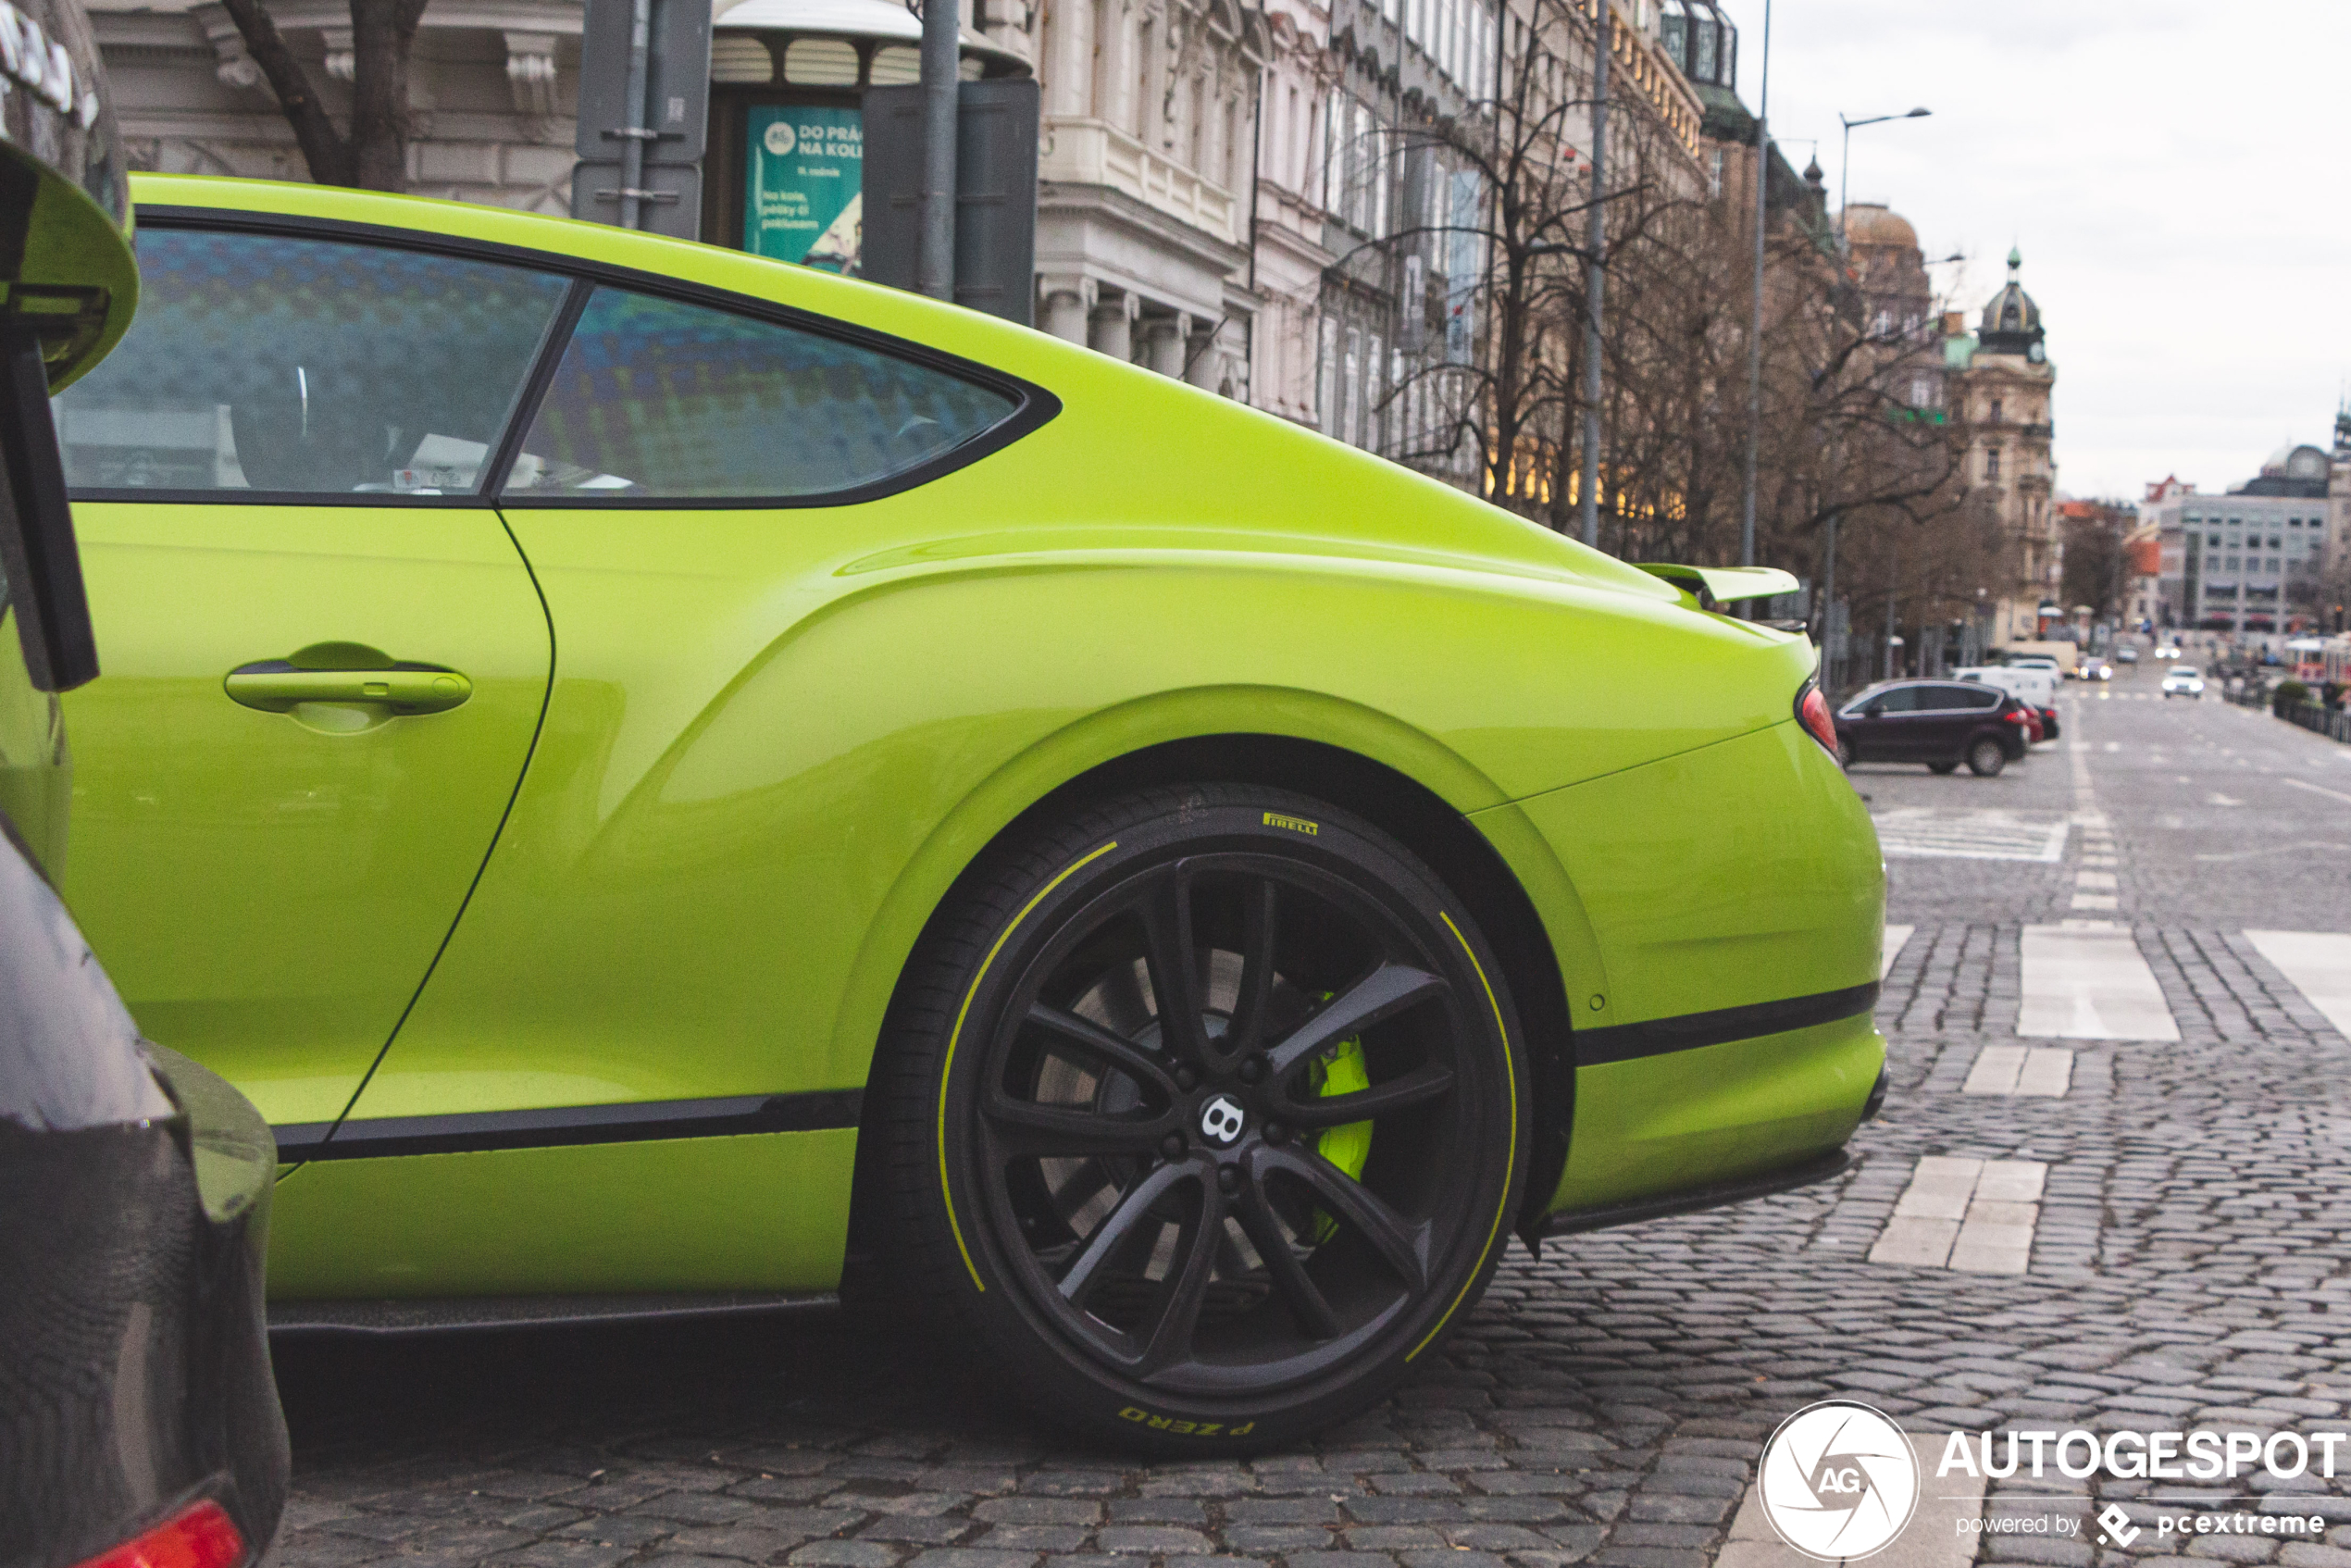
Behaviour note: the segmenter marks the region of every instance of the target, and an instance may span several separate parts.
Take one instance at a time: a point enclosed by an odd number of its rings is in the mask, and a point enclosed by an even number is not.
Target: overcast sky
[[[1936,269],[1936,280],[1972,317],[2001,282],[2011,242],[2023,250],[2023,282],[2044,310],[2050,357],[2059,369],[2053,413],[2059,486],[2071,495],[2139,498],[2145,483],[2173,472],[2210,492],[2250,479],[2266,454],[2288,441],[2331,445],[2333,413],[2351,370],[2351,201],[2340,73],[2351,52],[2351,0],[2274,0],[2255,6],[2204,0],[1773,0],[1770,113],[1774,138],[1800,170],[1815,138],[1833,204],[1838,193],[1841,112],[1853,118],[1927,106],[1934,116],[1853,131],[1852,200],[1886,202],[1916,226],[1928,260],[1964,251],[1965,265]],[[1723,0],[1742,31],[1740,95],[1756,107],[1765,0]]]

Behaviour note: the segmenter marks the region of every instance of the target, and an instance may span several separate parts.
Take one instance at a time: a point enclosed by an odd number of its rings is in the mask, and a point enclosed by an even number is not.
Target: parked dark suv
[[[1857,762],[1919,763],[1940,774],[1949,774],[1963,763],[1976,775],[1989,777],[2026,755],[2034,716],[2029,704],[1996,688],[1974,682],[1912,680],[1885,683],[1868,689],[1847,703],[1835,716],[1841,760],[1848,765]]]

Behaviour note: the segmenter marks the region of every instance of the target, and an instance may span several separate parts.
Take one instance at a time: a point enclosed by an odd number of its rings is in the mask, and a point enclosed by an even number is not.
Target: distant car
[[[2117,649],[2115,655],[2116,662],[2127,666],[2135,666],[2140,660],[2139,652],[2135,645],[2126,644]]]
[[[2181,655],[2181,650],[2175,645],[2161,645],[2155,650],[2155,656],[2159,660],[2176,661]]]
[[[1887,683],[1867,689],[1845,704],[1835,716],[1841,760],[1847,765],[1861,762],[1917,763],[1938,774],[1949,774],[1963,763],[1977,776],[1992,777],[2025,756],[2037,716],[2032,705],[2013,695],[1979,682],[1911,680]]]
[[[2059,677],[2053,668],[2044,665],[2013,665],[1965,666],[1950,670],[1950,677],[1960,680],[1980,682],[2010,693],[2031,705],[2039,717],[2042,733],[2034,738],[2036,743],[2041,740],[2055,740],[2060,737],[2060,727],[2055,703]]]
[[[2084,681],[2110,681],[2113,677],[2113,666],[2103,658],[2091,658],[2084,661],[2079,670],[2079,678]]]
[[[2197,667],[2182,665],[2174,667],[2166,673],[2161,685],[2162,695],[2167,699],[2176,694],[2200,698],[2204,692],[2206,684]]]

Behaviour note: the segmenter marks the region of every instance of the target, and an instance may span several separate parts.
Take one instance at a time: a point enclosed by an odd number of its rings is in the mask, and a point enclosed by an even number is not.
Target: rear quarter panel
[[[1835,762],[1793,721],[1524,801],[1512,807],[1544,837],[1576,891],[1611,988],[1604,1009],[1569,992],[1578,1027],[1633,1024],[1843,990],[1878,980],[1885,898],[1882,855],[1865,807]],[[1840,1145],[1850,1133],[1884,1060],[1883,1044],[1865,1015],[1858,1020],[1626,1061],[1578,1064],[1570,1158],[1551,1208],[1578,1209],[1751,1175]]]

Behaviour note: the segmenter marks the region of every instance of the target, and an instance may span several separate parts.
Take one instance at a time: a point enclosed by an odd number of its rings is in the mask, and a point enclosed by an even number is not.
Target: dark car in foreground
[[[1870,687],[1845,703],[1835,715],[1840,758],[1847,765],[1863,762],[1922,764],[1936,773],[1949,774],[1964,763],[1976,776],[1996,777],[2009,764],[2025,757],[2037,716],[2031,705],[2012,694],[1976,681],[1900,680]]]
[[[0,1563],[9,1568],[249,1568],[270,1546],[285,1500],[290,1451],[268,1360],[263,1305],[267,1222],[277,1166],[272,1132],[250,1101],[205,1067],[144,1040],[56,890],[66,842],[70,760],[58,695],[94,678],[98,664],[49,400],[118,341],[139,300],[120,156],[91,32],[76,0],[17,0],[0,55],[0,232],[14,237],[0,248]]]

